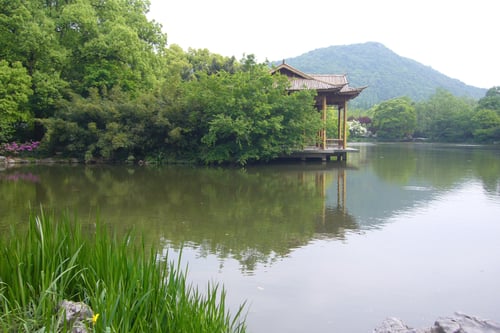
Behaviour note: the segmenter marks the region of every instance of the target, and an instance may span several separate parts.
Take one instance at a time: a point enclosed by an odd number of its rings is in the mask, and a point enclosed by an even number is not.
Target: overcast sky
[[[149,17],[162,24],[169,44],[179,44],[185,51],[189,48],[206,48],[211,52],[240,59],[245,54],[254,54],[258,61],[272,61],[295,57],[315,49],[336,45],[354,44],[372,41],[381,43],[399,55],[417,61],[451,77],[470,85],[485,88],[500,86],[500,0],[488,0],[463,1],[455,0],[305,0],[301,1],[261,0],[245,1],[233,0],[151,0]]]

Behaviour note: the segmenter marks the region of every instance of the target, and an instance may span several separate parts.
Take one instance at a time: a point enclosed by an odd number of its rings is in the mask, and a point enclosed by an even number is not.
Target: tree
[[[493,87],[487,91],[486,95],[478,101],[476,112],[472,119],[474,131],[474,139],[479,142],[494,142],[500,139],[500,87]]]
[[[245,164],[250,161],[265,160],[278,156],[304,144],[308,137],[314,137],[320,127],[320,118],[313,106],[313,92],[306,92],[290,94],[287,92],[288,82],[284,77],[271,75],[265,65],[248,65],[246,69],[233,74],[223,71],[213,75],[201,74],[197,80],[186,83],[186,95],[183,131],[186,140],[197,147],[192,146],[187,150],[196,151],[202,163],[229,163]]]
[[[439,88],[428,100],[417,104],[417,125],[418,135],[429,137],[434,140],[440,141],[455,142],[470,140],[472,137],[472,126],[471,119],[476,101],[463,97],[456,97],[446,90]]]
[[[412,135],[416,125],[416,115],[415,108],[411,100],[407,97],[401,97],[399,98],[392,99],[375,106],[373,113],[373,123],[377,136],[382,139],[401,139],[409,137]]]
[[[168,134],[171,129],[169,120],[161,107],[160,100],[149,94],[144,94],[139,98],[132,98],[127,94],[116,87],[105,96],[101,96],[96,88],[90,90],[90,94],[86,99],[75,93],[70,101],[65,101],[54,117],[44,120],[47,131],[44,141],[44,149],[50,153],[63,152],[67,155],[83,159],[89,161],[102,159],[115,161],[136,160],[142,160],[165,149]]]
[[[20,122],[26,122],[30,120],[31,116],[27,107],[29,97],[32,93],[31,86],[31,79],[26,70],[19,61],[10,65],[6,60],[0,60],[0,142],[5,142],[11,139],[14,132],[16,124]]]
[[[486,109],[479,109],[473,117],[472,121],[474,129],[473,135],[475,140],[479,142],[492,142],[500,139],[500,115],[496,112],[492,110]]]
[[[160,57],[164,52],[166,37],[161,31],[161,26],[153,21],[148,21],[146,14],[149,9],[149,2],[145,0],[125,1],[111,0],[97,4],[86,0],[65,5],[62,10],[58,28],[59,37],[61,41],[68,50],[75,65],[69,67],[64,74],[72,84],[74,91],[87,96],[89,88],[98,88],[103,95],[118,85],[121,89],[132,94],[137,94],[142,91],[151,91],[159,77],[163,72]]]
[[[489,89],[486,94],[485,97],[481,98],[478,103],[478,108],[481,109],[488,109],[496,111],[500,116],[500,86],[498,86]]]

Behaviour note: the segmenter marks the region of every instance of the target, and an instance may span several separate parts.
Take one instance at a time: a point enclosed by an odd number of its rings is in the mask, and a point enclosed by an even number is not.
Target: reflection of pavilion
[[[359,227],[355,220],[355,218],[347,212],[345,202],[346,204],[346,190],[347,170],[344,168],[336,168],[336,177],[329,182],[327,180],[324,176],[318,179],[319,184],[318,189],[320,189],[323,199],[323,205],[320,217],[317,221],[315,230],[319,234],[323,234],[327,237],[344,238],[346,230],[357,230]],[[336,206],[331,207],[326,204],[326,191],[329,186],[336,186],[337,194]]]
[[[359,227],[354,217],[347,212],[346,207],[346,200],[347,190],[346,186],[347,180],[347,169],[343,167],[325,170],[319,170],[314,173],[315,185],[318,192],[323,199],[321,211],[315,224],[315,233],[322,234],[327,237],[344,238],[346,230],[357,230]],[[336,205],[332,207],[327,205],[327,190],[332,186],[336,186]]]

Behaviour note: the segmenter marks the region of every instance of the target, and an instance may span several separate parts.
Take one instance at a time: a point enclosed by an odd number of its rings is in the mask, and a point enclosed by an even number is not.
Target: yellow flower
[[[94,314],[92,318],[92,323],[94,324],[96,323],[99,316],[99,313],[95,314]]]

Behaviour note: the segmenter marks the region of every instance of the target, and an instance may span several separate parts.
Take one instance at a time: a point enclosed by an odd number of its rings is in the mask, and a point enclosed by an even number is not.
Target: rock
[[[437,319],[433,326],[428,328],[416,329],[408,327],[403,321],[397,318],[388,318],[383,321],[381,325],[373,330],[373,333],[500,333],[500,325],[492,321],[456,312],[453,317],[444,317]]]
[[[373,331],[373,333],[416,333],[420,331],[418,331],[409,327],[405,324],[404,325],[403,321],[397,318],[390,317],[390,318],[385,319],[380,326]]]
[[[450,317],[440,318],[435,322],[432,333],[500,333],[500,325],[492,321],[484,320],[474,316],[471,316],[461,313],[456,312],[454,317]]]
[[[37,163],[40,164],[55,164],[56,162],[57,161],[53,158],[45,158],[37,160]]]
[[[94,316],[92,309],[86,304],[82,302],[76,302],[64,300],[59,304],[59,308],[66,322],[70,324],[71,328],[71,333],[88,333],[88,328],[92,322],[93,314]]]
[[[10,164],[28,164],[29,162],[29,160],[17,157],[6,157],[5,162],[3,163]]]

